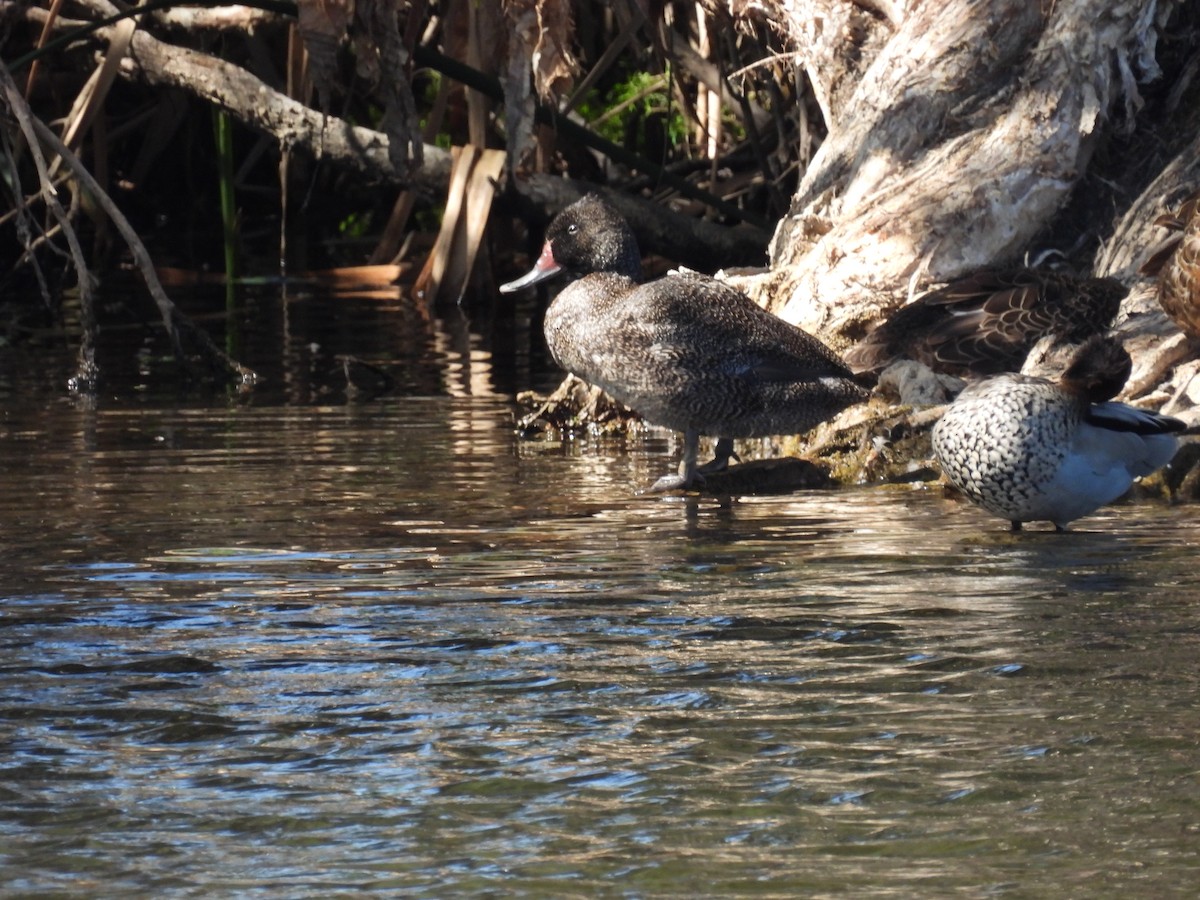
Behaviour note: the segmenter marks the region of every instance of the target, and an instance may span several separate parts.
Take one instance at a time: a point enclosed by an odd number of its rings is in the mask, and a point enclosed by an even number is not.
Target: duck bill
[[[533,268],[525,275],[513,281],[504,284],[499,287],[500,292],[511,293],[547,280],[555,276],[561,271],[561,267],[554,259],[550,242],[547,241]]]

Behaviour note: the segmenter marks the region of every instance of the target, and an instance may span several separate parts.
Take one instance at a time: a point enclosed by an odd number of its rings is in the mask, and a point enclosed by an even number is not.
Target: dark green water
[[[250,399],[101,398],[93,408],[59,398],[16,365],[0,386],[0,894],[95,896],[777,896],[1191,896],[1200,880],[1200,576],[1195,508],[1125,504],[1079,522],[1072,534],[1007,533],[1004,524],[925,489],[855,489],[723,502],[635,495],[673,464],[667,438],[525,442],[514,437],[508,388],[477,341],[451,353],[431,325],[399,390],[351,403],[311,374],[309,336],[295,335],[292,372]]]

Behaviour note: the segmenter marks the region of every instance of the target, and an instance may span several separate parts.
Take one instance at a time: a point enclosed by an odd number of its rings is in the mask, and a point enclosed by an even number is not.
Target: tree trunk
[[[1019,0],[913,0],[902,13],[892,4],[827,0],[765,3],[768,13],[785,28],[828,116],[829,135],[805,174],[771,245],[771,273],[745,283],[770,309],[842,348],[859,338],[867,326],[926,283],[944,281],[991,263],[1017,260],[1061,208],[1087,168],[1100,136],[1115,129],[1130,129],[1139,104],[1138,81],[1156,77],[1155,41],[1177,0],[1063,0],[1042,4]]]

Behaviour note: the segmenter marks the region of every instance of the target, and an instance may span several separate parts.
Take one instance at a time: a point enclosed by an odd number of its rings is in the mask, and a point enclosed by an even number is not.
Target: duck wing
[[[924,344],[937,367],[959,369],[974,373],[989,373],[1019,368],[1025,354],[1032,345],[1031,335],[1043,333],[1053,322],[1045,306],[1042,286],[1025,278],[1015,283],[997,278],[973,278],[971,291],[958,288],[945,291],[944,295],[935,297],[933,305],[946,309],[948,313],[925,337]]]
[[[1113,431],[1142,435],[1173,434],[1183,432],[1187,426],[1185,422],[1175,418],[1114,401],[1092,404],[1085,413],[1084,420],[1091,425]]]
[[[1074,433],[1072,458],[1076,466],[1086,467],[1098,477],[1117,480],[1102,502],[1114,499],[1127,489],[1131,478],[1145,476],[1169,463],[1174,457],[1179,445],[1177,435],[1185,429],[1185,424],[1180,420],[1112,401],[1092,405]]]
[[[1115,279],[1080,278],[1024,267],[1010,270],[984,269],[923,295],[897,311],[847,354],[847,361],[855,371],[877,370],[898,357],[914,358],[936,370],[959,375],[983,375],[1019,369],[1033,344],[1045,334],[1052,334],[1062,342],[1079,342],[1110,324],[1127,289]]]
[[[1158,274],[1159,279],[1157,293],[1160,304],[1169,317],[1186,333],[1192,337],[1200,337],[1200,190],[1187,198],[1176,212],[1160,216],[1155,223],[1171,232],[1139,270],[1147,274]]]
[[[956,313],[933,330],[928,339],[934,357],[944,365],[960,366],[975,375],[1020,368],[1033,344],[1046,335],[1052,335],[1059,343],[1078,343],[1108,327],[1128,289],[1114,278],[1080,278],[1063,274],[1024,268],[1007,272],[990,273],[973,281],[975,294],[959,289],[946,301]]]
[[[1026,328],[1033,325],[1031,318],[1039,309],[1038,285],[1028,279],[1016,280],[997,270],[984,269],[929,292],[895,311],[845,356],[854,371],[880,370],[898,357],[915,359],[936,370],[956,374],[988,374],[1014,368],[1013,360],[1020,354]]]
[[[733,286],[709,277],[690,274],[673,275],[643,287],[668,286],[672,289],[656,292],[660,299],[654,311],[655,318],[668,320],[677,326],[660,332],[659,341],[673,355],[685,355],[693,365],[706,367],[713,373],[742,378],[761,383],[800,382],[832,377],[852,379],[852,374],[836,354],[815,337],[761,308]]]

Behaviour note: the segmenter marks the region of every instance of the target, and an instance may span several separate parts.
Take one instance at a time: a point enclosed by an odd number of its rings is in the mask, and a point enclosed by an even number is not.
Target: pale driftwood
[[[1156,281],[1139,276],[1138,268],[1164,236],[1164,231],[1153,223],[1158,215],[1176,207],[1182,198],[1200,187],[1200,136],[1196,136],[1161,172],[1127,209],[1117,224],[1112,236],[1099,253],[1095,265],[1096,274],[1116,277],[1134,286],[1122,304],[1117,330],[1134,360],[1134,369],[1124,392],[1126,398],[1138,398],[1151,392],[1179,394],[1193,375],[1189,372],[1180,372],[1177,378],[1171,378],[1172,370],[1182,362],[1195,357],[1200,349],[1164,313],[1158,301]]]
[[[1175,2],[1066,0],[1044,5],[1018,0],[911,2],[890,36],[865,67],[846,100],[843,116],[831,112],[830,134],[812,162],[772,243],[771,274],[745,284],[770,308],[843,348],[869,323],[904,300],[912,285],[945,280],[998,260],[1017,258],[1035,233],[1056,213],[1087,165],[1098,132],[1124,121],[1137,101],[1135,77],[1154,75],[1153,40]],[[850,15],[836,0],[765,4],[793,39],[808,69],[839,59],[836,44],[814,40],[811,11],[819,7]],[[894,26],[885,17],[873,18],[865,45]],[[823,74],[824,92],[846,96],[836,75]]]
[[[277,13],[240,5],[207,7],[172,7],[155,11],[151,14],[156,22],[165,27],[188,33],[201,31],[218,32],[248,32],[261,27],[270,27],[282,21]]]
[[[865,68],[879,53],[894,33],[903,16],[893,8],[886,17],[874,17],[871,10],[848,0],[797,0],[789,4],[782,0],[768,0],[761,4],[769,21],[784,32],[787,39],[795,48],[796,59],[812,87],[824,120],[832,135],[848,119],[857,115],[852,98]],[[731,10],[737,16],[737,4],[730,3]]]
[[[1101,250],[1095,264],[1096,274],[1117,277],[1127,281],[1137,277],[1137,270],[1166,232],[1154,224],[1154,218],[1176,207],[1182,198],[1200,186],[1200,134],[1199,134],[1164,166],[1158,175],[1127,208],[1115,228],[1112,237]]]

